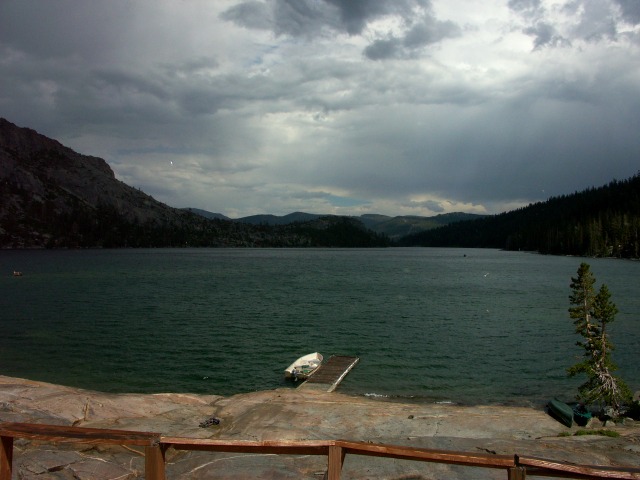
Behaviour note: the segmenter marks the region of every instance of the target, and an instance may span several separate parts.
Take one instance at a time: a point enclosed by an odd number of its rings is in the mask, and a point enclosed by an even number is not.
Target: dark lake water
[[[568,379],[565,371],[581,353],[568,312],[569,283],[582,260],[590,264],[598,285],[606,282],[620,311],[610,329],[620,374],[634,390],[640,389],[640,286],[639,277],[640,263],[609,259],[584,259],[492,250],[412,248],[408,249],[180,249],[0,252],[0,374],[112,392],[188,392],[226,395],[285,386],[282,370],[298,356],[311,352],[360,356],[361,361],[339,388],[342,393],[428,401],[543,405],[549,397],[572,398],[581,379]],[[12,277],[12,270],[23,270],[23,277]]]

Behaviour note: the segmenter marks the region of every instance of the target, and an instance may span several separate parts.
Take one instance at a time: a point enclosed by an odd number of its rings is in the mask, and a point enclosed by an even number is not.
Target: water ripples
[[[177,391],[228,395],[236,393],[285,386],[281,371],[296,357],[314,351],[361,356],[361,361],[341,387],[341,392],[448,402],[475,403],[523,403],[544,401],[548,396],[563,395],[576,386],[565,374],[576,339],[567,313],[570,276],[575,275],[580,259],[483,250],[428,249],[328,250],[184,250],[133,250],[62,252],[0,252],[0,267],[7,271],[19,269],[26,273],[21,279],[1,278],[0,373],[114,392],[154,392]],[[639,359],[640,328],[635,313],[640,310],[637,279],[638,263],[590,259],[596,279],[608,285],[621,312],[613,325],[617,357],[621,373],[631,372]]]

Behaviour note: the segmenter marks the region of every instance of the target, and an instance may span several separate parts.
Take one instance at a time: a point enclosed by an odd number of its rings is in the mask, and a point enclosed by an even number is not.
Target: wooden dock
[[[323,390],[330,392],[334,391],[346,376],[355,366],[360,361],[358,357],[334,355],[325,363],[320,366],[299,388]]]

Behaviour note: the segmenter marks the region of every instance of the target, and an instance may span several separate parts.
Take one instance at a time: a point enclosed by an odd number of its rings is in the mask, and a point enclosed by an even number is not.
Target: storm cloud
[[[454,0],[271,0],[229,1],[117,0],[106,2],[23,0],[0,2],[0,115],[19,125],[31,127],[83,153],[105,157],[118,178],[173,206],[201,208],[235,217],[260,213],[286,214],[295,211],[346,214],[430,215],[454,211],[495,213],[636,174],[640,155],[640,5],[636,0],[492,0],[478,4]]]

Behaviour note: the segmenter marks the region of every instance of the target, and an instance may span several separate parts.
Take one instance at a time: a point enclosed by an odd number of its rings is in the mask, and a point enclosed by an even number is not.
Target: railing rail
[[[13,469],[13,438],[21,438],[54,442],[64,442],[99,445],[136,445],[145,447],[145,480],[165,480],[165,453],[167,449],[264,454],[323,455],[327,457],[327,480],[339,480],[345,455],[362,455],[475,467],[507,470],[507,480],[524,480],[527,474],[539,476],[585,479],[613,479],[640,480],[640,468],[628,467],[608,467],[565,463],[532,457],[470,453],[340,440],[312,441],[252,441],[205,439],[163,436],[158,433],[21,423],[0,423],[0,480],[11,480]]]
[[[532,457],[524,457],[516,455],[515,458],[517,465],[525,469],[527,473],[532,475],[554,477],[596,479],[640,479],[640,468],[628,467],[622,468],[604,466],[582,465],[554,461]]]

